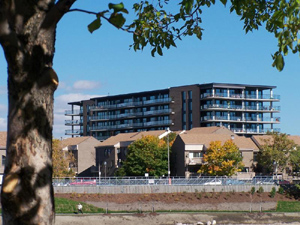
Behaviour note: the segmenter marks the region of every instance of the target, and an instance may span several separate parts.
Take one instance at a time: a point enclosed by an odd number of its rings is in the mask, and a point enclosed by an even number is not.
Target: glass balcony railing
[[[82,108],[81,110],[67,110],[65,111],[65,115],[79,115],[83,113],[83,112]]]
[[[84,122],[82,120],[65,120],[65,125],[80,125]]]
[[[107,120],[111,120],[124,118],[135,117],[139,117],[151,115],[167,114],[171,113],[172,110],[170,109],[163,109],[161,110],[155,110],[143,112],[139,112],[127,113],[115,115],[110,115],[94,116],[90,116],[90,120],[92,121]]]
[[[142,101],[131,102],[115,104],[105,105],[94,106],[90,106],[90,110],[94,111],[99,110],[110,109],[114,109],[128,107],[135,107],[145,105],[161,103],[166,103],[171,102],[171,98],[164,98],[160,99],[157,99]]]
[[[280,100],[280,95],[275,95],[265,94],[261,95],[261,94],[257,96],[258,95],[238,94],[229,94],[229,95],[226,93],[213,93],[215,94],[209,93],[205,93],[200,95],[201,99],[206,98],[224,98],[241,99],[249,99],[266,100],[271,100],[269,101],[276,100]]]
[[[202,105],[201,108],[202,110],[213,109],[218,109],[235,110],[243,110],[248,111],[246,110],[253,111],[264,111],[268,112],[273,111],[280,111],[280,106],[258,106],[260,107],[254,106],[247,106],[237,105],[219,104],[205,104],[207,105]]]
[[[83,134],[83,130],[79,129],[75,129],[73,130],[65,130],[65,135],[79,135]]]
[[[222,121],[245,122],[249,122],[264,123],[262,122],[271,123],[280,123],[280,117],[272,117],[274,118],[266,117],[261,118],[251,117],[241,117],[229,116],[231,117],[225,116],[203,116],[202,118],[201,116],[201,121]]]
[[[141,123],[129,123],[116,125],[98,126],[94,126],[90,127],[91,132],[92,131],[103,130],[109,130],[126,129],[131,128],[146,127],[150,126],[165,125],[169,125],[173,122],[170,120],[165,120],[161,121],[153,121]]]
[[[270,129],[272,128],[260,129],[250,129],[234,128],[229,129],[235,133],[251,134],[266,134],[268,132],[272,132],[272,131],[276,132],[280,132],[280,129],[278,128]]]

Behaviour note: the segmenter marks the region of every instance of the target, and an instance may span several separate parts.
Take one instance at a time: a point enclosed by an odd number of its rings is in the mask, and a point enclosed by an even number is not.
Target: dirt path
[[[195,204],[179,203],[175,203],[153,202],[134,202],[126,204],[121,204],[113,202],[102,202],[86,201],[86,203],[91,204],[97,207],[109,210],[116,211],[146,211],[150,212],[160,210],[184,211],[191,210],[197,210],[199,211],[204,210],[239,211],[250,211],[250,207],[253,211],[268,210],[275,210],[277,203],[275,202],[265,202],[259,203],[239,202],[217,203],[210,204],[210,203]]]
[[[198,223],[196,222],[201,222],[205,224],[208,221],[216,220],[217,224],[273,224],[280,225],[278,224],[300,225],[299,220],[300,222],[300,213],[293,214],[273,213],[257,213],[253,214],[245,213],[212,213],[190,214],[175,214],[140,214],[130,215],[126,214],[120,215],[80,215],[68,216],[60,215],[56,216],[56,225],[93,225],[93,224],[110,225],[122,224],[123,225],[175,225],[180,223],[184,224],[193,225]]]

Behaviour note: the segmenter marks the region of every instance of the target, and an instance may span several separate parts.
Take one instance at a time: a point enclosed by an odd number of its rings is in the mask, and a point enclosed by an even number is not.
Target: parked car
[[[222,185],[222,181],[219,179],[213,179],[213,180],[205,182],[203,185]]]
[[[226,181],[226,185],[243,185],[246,183],[244,181],[233,179],[229,179],[227,180]]]
[[[82,181],[78,181],[69,183],[70,186],[91,186],[96,185],[96,180],[80,180]]]
[[[287,185],[291,184],[289,181],[285,180],[275,180],[275,184],[278,185]]]

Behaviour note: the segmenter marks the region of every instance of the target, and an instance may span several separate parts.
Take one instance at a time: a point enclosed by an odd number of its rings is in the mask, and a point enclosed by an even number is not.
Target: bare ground
[[[206,224],[207,221],[217,220],[217,224],[286,224],[300,225],[300,213],[259,213],[261,212],[250,213],[250,206],[253,211],[268,210],[272,210],[276,209],[276,205],[278,200],[291,201],[296,200],[283,195],[277,194],[272,199],[269,193],[263,193],[261,194],[255,193],[253,197],[248,193],[207,193],[199,192],[197,193],[183,193],[161,194],[110,194],[106,195],[102,194],[57,194],[56,197],[62,197],[95,205],[95,206],[114,211],[139,211],[142,213],[134,214],[118,214],[80,215],[68,216],[58,215],[56,218],[56,224],[63,225],[90,225],[94,224],[113,225],[117,224],[128,225],[171,225],[179,224],[188,225],[197,224],[198,221]],[[173,211],[194,211],[199,210],[203,211],[207,210],[234,211],[245,211],[243,212],[230,212],[224,213],[220,212],[182,213],[163,213],[157,212],[158,210]]]

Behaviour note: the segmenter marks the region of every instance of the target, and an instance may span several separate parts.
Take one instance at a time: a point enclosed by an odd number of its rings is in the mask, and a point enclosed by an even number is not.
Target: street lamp
[[[169,133],[171,132],[169,128],[167,130],[168,134],[167,135],[167,142],[168,156],[168,178],[170,178],[170,157],[169,150],[170,152],[169,145]]]
[[[98,168],[99,172],[99,183],[100,185],[101,175],[100,164],[100,162],[98,167],[100,168]]]
[[[108,162],[104,161],[105,173],[105,180],[106,178],[106,167],[107,163]]]

